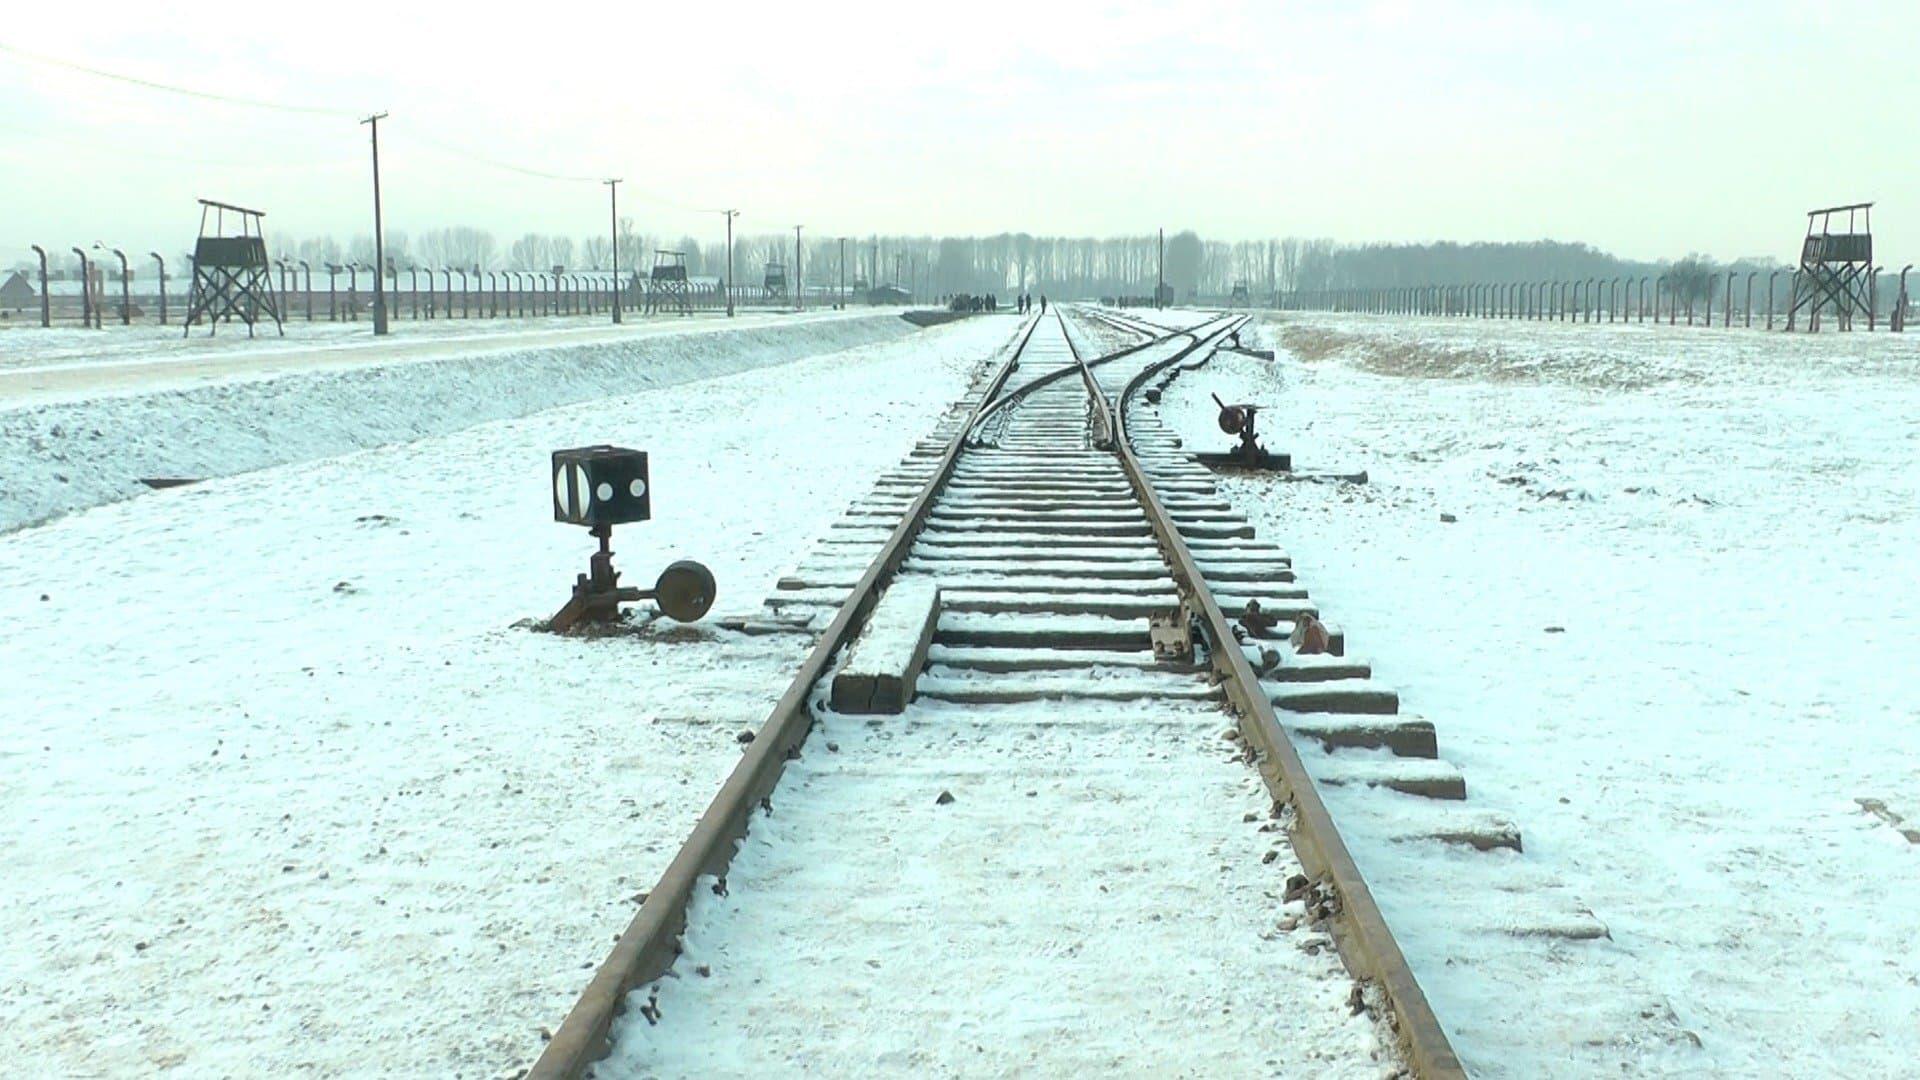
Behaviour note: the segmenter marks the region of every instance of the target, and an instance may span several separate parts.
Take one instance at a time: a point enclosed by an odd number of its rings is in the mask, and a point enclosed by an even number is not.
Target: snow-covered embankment
[[[859,317],[703,332],[656,334],[621,342],[567,343],[539,348],[253,379],[0,410],[0,533],[142,493],[142,477],[207,479],[449,433],[562,405],[678,384],[905,336],[916,329],[890,312]]]

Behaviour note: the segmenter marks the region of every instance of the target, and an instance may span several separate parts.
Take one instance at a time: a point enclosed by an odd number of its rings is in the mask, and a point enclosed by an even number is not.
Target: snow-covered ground
[[[1506,812],[1524,832],[1524,855],[1388,843],[1349,802],[1347,836],[1458,1048],[1478,1075],[1902,1075],[1920,1058],[1920,848],[1856,800],[1875,799],[1907,819],[1920,814],[1920,625],[1912,611],[1920,567],[1920,337],[1856,334],[1788,337],[1745,331],[1298,315],[1256,331],[1282,349],[1277,365],[1226,353],[1166,393],[1166,417],[1198,448],[1223,443],[1208,393],[1271,405],[1260,421],[1268,448],[1293,451],[1298,469],[1368,470],[1366,487],[1229,477],[1221,488],[1293,555],[1303,583],[1410,711],[1435,721],[1442,755],[1466,773],[1471,806]],[[1603,940],[1517,939],[1485,931],[1489,909],[1544,891],[1579,899],[1611,932]]]
[[[306,321],[297,310],[278,332],[270,325],[258,327],[251,338],[242,324],[222,324],[214,335],[201,325],[184,335],[182,326],[145,323],[122,327],[111,320],[101,329],[84,329],[76,325],[12,325],[0,330],[0,395],[14,393],[40,376],[58,373],[191,368],[218,369],[237,363],[257,372],[267,364],[286,371],[286,360],[296,358],[310,368],[323,353],[331,366],[390,361],[408,351],[451,344],[468,353],[490,348],[519,347],[505,343],[532,335],[594,341],[697,328],[764,325],[775,322],[841,318],[873,313],[876,309],[863,307],[837,312],[827,309],[802,313],[743,309],[733,320],[713,311],[684,316],[628,314],[621,326],[612,325],[608,314],[477,319],[393,320],[386,338],[374,338],[371,320],[347,321]]]
[[[103,506],[0,537],[0,852],[8,870],[0,909],[0,1057],[26,1075],[341,1075],[489,1076],[531,1060],[703,808],[808,646],[803,635],[744,636],[717,629],[719,615],[752,610],[858,489],[901,458],[1015,328],[1015,319],[973,319],[877,344],[551,410],[372,450],[255,471]],[[586,534],[551,522],[550,450],[601,440],[649,449],[656,520],[616,531],[617,566],[640,585],[676,556],[706,561],[719,579],[719,601],[705,622],[590,640],[559,639],[515,625],[553,613],[592,549]]]
[[[462,323],[402,324],[391,343],[360,334],[316,349],[274,351],[269,343],[217,338],[220,352],[176,353],[159,347],[58,367],[0,372],[0,532],[143,492],[142,478],[208,478],[431,436],[572,402],[587,401],[779,362],[795,357],[907,336],[914,327],[891,313],[861,312],[798,316],[644,322],[619,326],[546,326],[520,332],[468,331]]]

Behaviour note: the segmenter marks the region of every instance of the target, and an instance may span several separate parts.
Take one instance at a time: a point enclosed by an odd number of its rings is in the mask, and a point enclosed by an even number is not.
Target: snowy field
[[[900,460],[1015,329],[1015,319],[978,318],[843,352],[789,343],[791,361],[130,498],[0,538],[0,845],[8,870],[7,904],[0,906],[0,1056],[25,1075],[495,1075],[530,1062],[705,805],[803,654],[803,635],[747,637],[717,629],[719,615],[751,611],[872,476]],[[552,523],[548,452],[601,440],[650,450],[656,521],[617,530],[614,547],[628,583],[646,584],[673,557],[706,561],[720,582],[716,610],[692,628],[656,623],[634,636],[564,641],[516,625],[556,610],[592,548],[585,532]]]
[[[1260,420],[1268,448],[1293,451],[1298,469],[1368,470],[1368,486],[1227,479],[1222,492],[1252,512],[1265,537],[1292,551],[1303,582],[1409,711],[1436,723],[1442,756],[1464,770],[1471,807],[1504,812],[1522,828],[1526,852],[1483,854],[1385,842],[1369,825],[1393,814],[1378,792],[1365,814],[1349,802],[1344,829],[1457,1047],[1478,1075],[1862,1076],[1907,1074],[1920,1057],[1920,852],[1887,817],[1920,818],[1920,624],[1913,613],[1920,569],[1920,337],[1862,333],[1788,337],[1748,331],[1295,315],[1252,333],[1281,348],[1277,365],[1229,354],[1173,384],[1165,414],[1196,449],[1224,444],[1207,391],[1273,406]],[[1602,940],[1518,939],[1474,931],[1487,909],[1545,890],[1579,900],[1610,930]]]
[[[621,327],[612,325],[608,314],[478,319],[392,320],[387,338],[374,338],[371,320],[328,322],[322,309],[318,321],[306,321],[298,308],[278,332],[269,324],[258,326],[250,339],[243,323],[222,324],[212,336],[202,324],[186,335],[178,322],[164,326],[147,322],[118,326],[116,305],[103,328],[89,330],[72,323],[45,328],[17,323],[0,328],[0,386],[8,386],[19,376],[99,368],[184,367],[238,359],[256,368],[262,360],[297,354],[330,353],[338,363],[362,362],[428,343],[456,343],[465,351],[491,347],[504,340],[530,335],[599,338],[695,327],[763,325],[769,322],[842,317],[873,312],[865,307],[844,311],[753,311],[742,308],[732,321],[714,311],[685,316],[627,314]]]
[[[62,365],[0,371],[0,532],[144,492],[140,478],[209,478],[436,435],[548,408],[733,372],[810,354],[906,337],[914,328],[892,312],[840,313],[647,322],[520,328],[520,332],[471,331],[457,322],[401,326],[392,339],[376,340],[366,331],[328,340],[325,348],[275,350],[272,342],[222,337],[213,353],[173,353],[150,341],[150,350],[114,354],[116,335],[93,334],[103,356]],[[79,330],[47,334],[50,347]]]

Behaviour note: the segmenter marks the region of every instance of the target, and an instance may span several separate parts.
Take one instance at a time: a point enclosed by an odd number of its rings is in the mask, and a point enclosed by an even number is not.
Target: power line
[[[292,113],[357,119],[357,114],[349,110],[265,101],[188,88],[106,70],[40,54],[0,42],[0,51],[45,65],[67,69],[110,80],[154,90],[233,105]]]
[[[32,62],[73,71],[146,89],[230,105],[296,114],[362,120],[361,112],[326,107],[266,101],[191,88],[130,75],[35,52],[0,42],[0,51]],[[564,183],[601,183],[605,175],[565,174],[526,167],[497,159],[417,131],[408,130],[410,137],[442,153],[500,170],[534,178]],[[628,197],[689,214],[709,214],[724,212],[716,207],[699,207],[630,187]],[[766,227],[783,231],[790,226],[771,223]]]

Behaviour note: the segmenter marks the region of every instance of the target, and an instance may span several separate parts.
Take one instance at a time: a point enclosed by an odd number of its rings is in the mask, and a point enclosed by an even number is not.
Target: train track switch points
[[[1219,408],[1218,425],[1224,433],[1239,436],[1239,443],[1233,450],[1223,453],[1201,453],[1196,456],[1202,463],[1211,466],[1225,466],[1256,470],[1268,470],[1286,472],[1291,470],[1290,455],[1267,452],[1259,443],[1256,430],[1258,414],[1262,406],[1246,403],[1230,405],[1221,400],[1217,394],[1211,394]]]
[[[589,573],[578,575],[570,598],[550,621],[550,629],[564,634],[584,622],[609,623],[618,617],[620,603],[653,599],[664,614],[684,623],[697,620],[710,609],[717,588],[710,570],[695,561],[681,560],[670,564],[659,576],[652,590],[621,586],[612,564],[611,540],[613,525],[648,521],[652,515],[647,453],[606,444],[556,451],[552,455],[554,510],[555,521],[584,526],[598,541],[598,550],[590,559]]]

